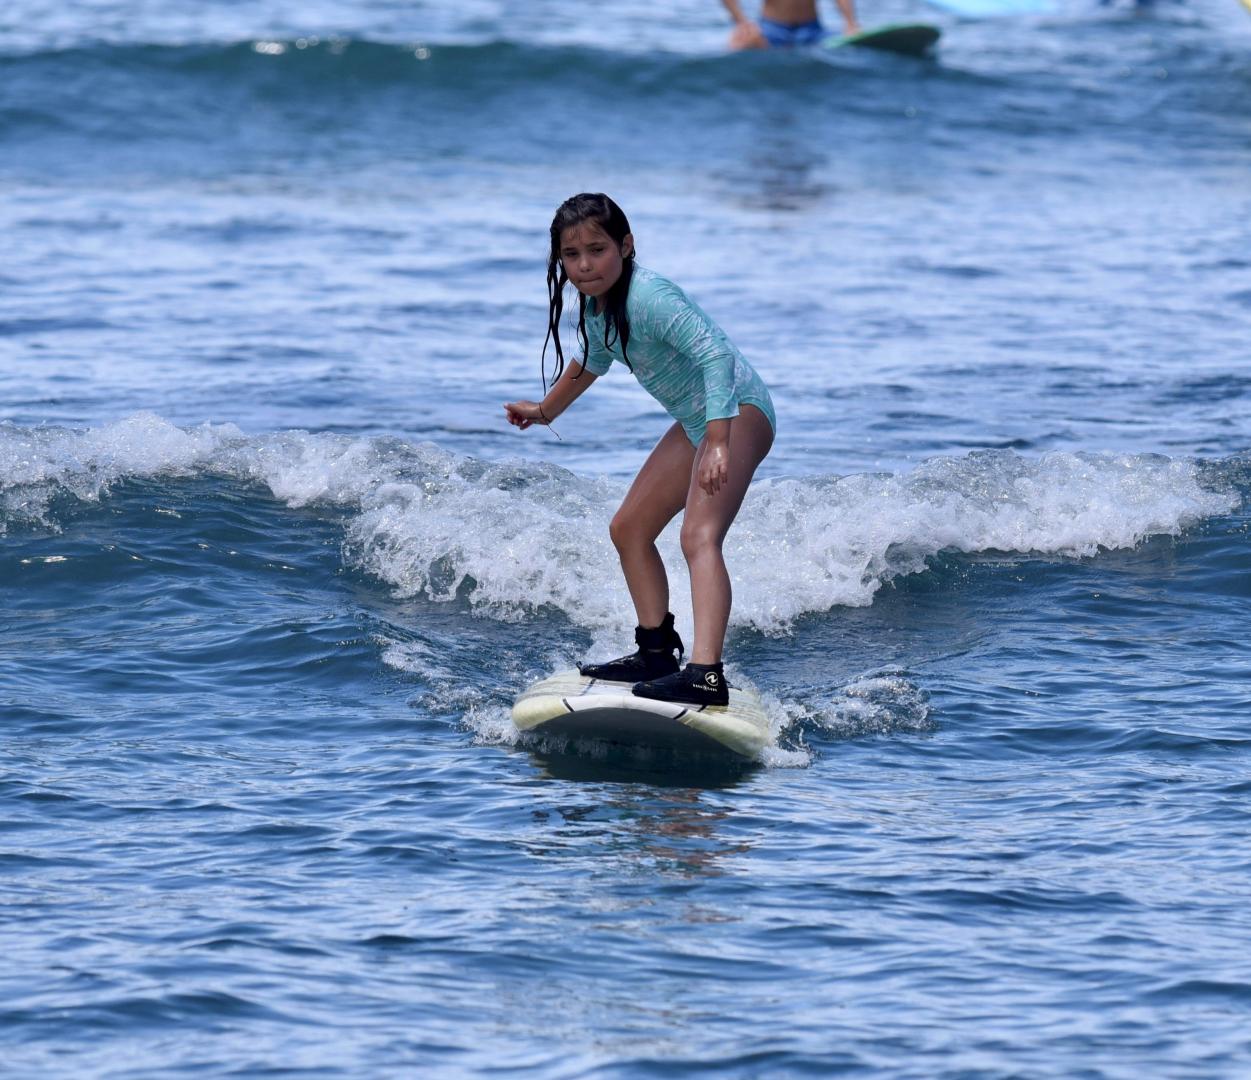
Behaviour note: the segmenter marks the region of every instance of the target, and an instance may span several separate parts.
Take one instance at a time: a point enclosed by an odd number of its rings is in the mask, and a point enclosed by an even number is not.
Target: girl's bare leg
[[[701,443],[688,477],[681,541],[690,572],[695,629],[691,660],[700,665],[720,662],[732,601],[732,587],[722,554],[723,541],[739,509],[755,471],[772,446],[773,431],[765,415],[754,406],[743,404],[731,427],[729,479],[715,495],[709,495],[698,486],[696,469],[705,444]]]
[[[657,537],[688,501],[688,487],[696,453],[680,424],[674,424],[654,448],[633,482],[625,499],[610,523],[610,535],[619,555],[623,572],[635,607],[639,626],[659,627],[669,609],[669,587],[663,562],[655,544]]]

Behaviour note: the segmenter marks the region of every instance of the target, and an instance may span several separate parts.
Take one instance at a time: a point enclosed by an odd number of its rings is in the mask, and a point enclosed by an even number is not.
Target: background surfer
[[[733,595],[721,548],[755,471],[772,446],[776,422],[771,398],[761,379],[717,325],[673,283],[635,263],[634,241],[626,215],[606,194],[580,194],[563,202],[552,221],[547,275],[549,298],[548,340],[553,344],[557,360],[555,381],[541,402],[521,401],[504,404],[508,421],[524,430],[535,423],[551,424],[617,359],[625,361],[642,384],[676,420],[649,455],[609,527],[637,613],[636,652],[608,663],[582,666],[583,676],[635,683],[634,694],[668,701],[724,705],[728,699],[722,667],[722,650]],[[695,632],[690,664],[678,670],[683,647],[673,625],[666,572],[655,542],[662,529],[682,510],[681,546],[690,571]],[[564,286],[570,281],[579,292],[578,335],[584,358],[565,364],[559,329]]]
[[[737,49],[804,46],[817,44],[829,34],[819,20],[816,0],[763,0],[759,21],[753,21],[745,15],[738,0],[721,0],[735,23],[730,40],[730,48]],[[853,0],[836,0],[845,24],[845,34],[850,35],[860,31]]]

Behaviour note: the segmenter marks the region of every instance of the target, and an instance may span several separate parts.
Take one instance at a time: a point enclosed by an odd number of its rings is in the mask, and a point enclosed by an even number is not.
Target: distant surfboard
[[[575,671],[565,671],[533,684],[516,699],[512,709],[513,724],[521,731],[543,735],[731,759],[754,759],[768,741],[769,721],[759,697],[748,689],[730,688],[728,706],[687,706],[633,696],[630,685],[586,678]]]
[[[836,49],[848,46],[870,48],[912,56],[920,56],[927,52],[939,39],[941,32],[938,28],[927,24],[889,24],[849,35],[829,38],[822,45],[827,49]]]

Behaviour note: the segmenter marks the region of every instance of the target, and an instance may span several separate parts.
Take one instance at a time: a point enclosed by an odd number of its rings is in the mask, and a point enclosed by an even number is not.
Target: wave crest
[[[397,596],[459,602],[498,619],[513,620],[547,607],[596,634],[614,635],[630,625],[631,606],[605,527],[626,489],[621,481],[577,475],[555,466],[514,461],[489,462],[399,440],[290,432],[247,437],[232,425],[209,425],[183,430],[156,416],[145,414],[89,431],[0,425],[0,529],[59,526],[68,504],[94,503],[124,479],[213,475],[260,487],[290,507],[330,510],[344,522],[344,560],[388,585]],[[908,473],[791,477],[761,482],[751,489],[725,549],[736,583],[734,622],[771,633],[784,631],[799,616],[840,606],[866,606],[883,585],[903,575],[921,573],[938,554],[997,552],[1086,558],[1106,549],[1130,548],[1153,535],[1178,535],[1207,518],[1233,511],[1241,501],[1232,483],[1246,468],[1236,459],[1222,466],[1160,456],[1054,453],[1033,460],[1006,450],[930,459]],[[676,584],[686,579],[674,524],[658,545]],[[684,588],[674,588],[677,613],[686,616]]]

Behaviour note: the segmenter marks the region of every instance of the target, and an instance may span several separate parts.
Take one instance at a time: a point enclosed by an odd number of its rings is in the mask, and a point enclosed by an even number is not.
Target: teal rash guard
[[[776,417],[771,397],[763,381],[722,330],[677,285],[658,274],[636,265],[633,270],[626,307],[631,332],[627,346],[628,361],[640,383],[683,428],[693,445],[699,446],[709,421],[737,416],[742,403],[760,408],[776,433]],[[611,345],[605,345],[604,315],[594,313],[594,301],[587,301],[585,327],[589,344],[583,367],[598,377],[606,373],[615,359],[621,359],[620,343],[615,334],[610,335]]]

